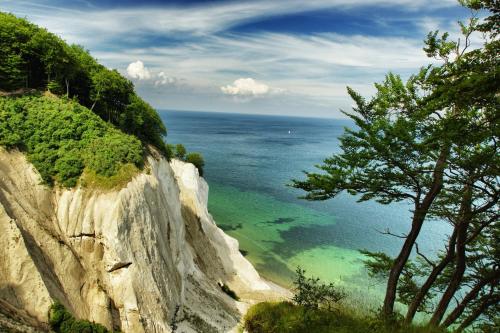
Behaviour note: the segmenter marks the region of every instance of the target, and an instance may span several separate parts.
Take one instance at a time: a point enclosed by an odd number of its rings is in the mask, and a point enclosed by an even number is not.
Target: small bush
[[[303,306],[307,309],[314,309],[323,308],[329,310],[333,309],[340,301],[346,297],[346,292],[335,287],[333,283],[325,284],[326,283],[321,283],[319,278],[313,278],[315,277],[307,278],[304,271],[299,266],[296,270],[296,277],[294,284],[296,292],[292,300],[297,304]]]
[[[196,152],[192,152],[194,153],[189,153],[186,157],[186,162],[191,163],[198,169],[200,177],[201,176],[203,176],[203,174],[204,160],[201,154]]]
[[[165,146],[166,152],[166,156],[168,160],[169,160],[175,157],[175,146],[171,144],[166,144]]]
[[[177,144],[175,147],[175,157],[181,160],[184,160],[186,156],[186,148],[181,144]]]
[[[69,312],[65,308],[58,300],[50,307],[49,314],[49,323],[52,329],[57,333],[106,333],[110,332],[106,327],[100,324],[91,322],[87,320],[78,320]]]

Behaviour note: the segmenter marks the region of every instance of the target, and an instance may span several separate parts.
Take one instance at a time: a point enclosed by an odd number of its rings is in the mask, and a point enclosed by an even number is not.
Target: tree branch
[[[416,253],[424,259],[428,264],[434,268],[436,268],[436,266],[434,262],[433,262],[429,259],[422,253],[420,252],[418,243],[417,242],[415,243],[416,249]]]

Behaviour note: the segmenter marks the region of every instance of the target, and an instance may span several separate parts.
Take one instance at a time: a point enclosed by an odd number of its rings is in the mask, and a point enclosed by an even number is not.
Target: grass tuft
[[[141,171],[134,164],[128,163],[122,165],[114,175],[110,176],[105,176],[97,174],[95,171],[87,169],[84,170],[81,178],[81,185],[86,188],[91,189],[97,189],[109,191],[125,187],[132,178],[137,175]]]

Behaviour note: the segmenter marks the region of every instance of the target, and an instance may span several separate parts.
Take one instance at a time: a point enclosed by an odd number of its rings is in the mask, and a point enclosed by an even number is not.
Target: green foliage
[[[52,93],[58,94],[62,94],[63,90],[62,87],[59,82],[55,81],[49,81],[47,84],[47,90]]]
[[[51,305],[49,312],[49,323],[52,329],[57,333],[106,333],[110,332],[106,327],[100,324],[91,322],[87,320],[78,320],[69,312],[65,308],[58,300],[55,303]]]
[[[325,309],[309,309],[303,306],[294,304],[289,302],[263,302],[255,305],[249,309],[244,319],[244,327],[250,333],[304,333],[308,332],[321,333],[440,333],[447,332],[444,330],[415,326],[414,325],[408,326],[398,322],[388,324],[375,316],[371,317],[358,314],[356,310],[351,308],[341,307],[336,311],[329,311]]]
[[[110,176],[106,176],[98,174],[94,171],[90,169],[85,169],[81,176],[81,183],[84,187],[91,188],[96,188],[106,190],[120,189],[127,185],[127,184],[133,177],[139,173],[138,167],[130,163],[125,163],[127,164],[122,164],[115,174]]]
[[[200,176],[203,176],[204,172],[204,167],[205,163],[202,155],[196,152],[188,153],[184,145],[180,144],[173,145],[169,143],[166,147],[167,154],[166,154],[169,158],[174,157],[180,160],[193,164],[198,170]]]
[[[412,302],[419,290],[421,285],[421,281],[416,281],[418,276],[421,280],[428,272],[427,263],[419,261],[415,262],[411,260],[408,260],[403,269],[397,288],[397,300],[403,304],[408,305]],[[390,272],[392,266],[394,262],[394,258],[392,258],[385,253],[381,252],[371,252],[367,250],[361,250],[360,252],[368,258],[363,261],[370,277],[382,281],[386,281]],[[423,312],[429,312],[429,300],[435,295],[431,293],[426,296],[419,306],[418,311]]]
[[[226,294],[232,298],[237,301],[241,300],[240,299],[237,295],[228,285],[223,283],[219,283],[219,285],[222,291]]]
[[[165,145],[166,149],[166,155],[169,160],[175,157],[175,146],[171,144],[167,144]]]
[[[186,162],[191,163],[198,169],[199,173],[200,176],[204,176],[203,175],[204,160],[201,154],[196,152],[194,152],[186,155]]]
[[[181,144],[177,144],[175,147],[175,157],[181,160],[185,160],[186,154],[186,148]]]
[[[166,134],[166,128],[157,112],[147,103],[134,93],[130,97],[130,102],[126,107],[125,111],[120,114],[118,121],[120,128],[124,129],[127,133],[134,134],[142,140],[148,142],[158,148],[165,156],[169,157],[163,138]]]
[[[348,92],[356,105],[348,115],[356,124],[356,129],[347,129],[341,139],[341,152],[325,160],[317,172],[306,172],[306,180],[294,180],[292,186],[306,191],[307,200],[326,200],[335,197],[342,192],[357,196],[359,201],[375,200],[383,205],[406,200],[413,206],[410,230],[404,237],[400,253],[393,259],[381,253],[364,253],[370,257],[368,264],[370,274],[388,279],[383,308],[385,316],[392,316],[396,299],[409,306],[405,320],[411,323],[417,310],[433,313],[428,325],[447,327],[457,324],[459,331],[481,322],[495,323],[491,313],[496,311],[500,295],[494,286],[500,280],[500,270],[495,255],[499,246],[480,241],[498,227],[498,204],[500,197],[500,153],[498,144],[500,135],[500,79],[498,27],[499,17],[498,2],[487,0],[462,0],[462,4],[474,10],[483,9],[489,11],[484,19],[478,20],[479,14],[473,11],[467,23],[459,23],[462,36],[458,41],[450,41],[447,33],[432,32],[427,36],[424,49],[428,56],[442,60],[442,65],[429,65],[405,81],[393,74],[388,74],[384,81],[375,85],[377,92],[372,98],[366,99],[348,87]],[[431,218],[448,222],[454,227],[447,246],[436,258],[419,252],[417,241],[423,225]],[[483,39],[481,46],[470,48],[472,33]],[[411,260],[411,253],[415,247],[419,260]]]
[[[105,179],[118,175],[124,165],[133,165],[135,171],[143,165],[143,150],[141,142],[135,137],[123,133],[104,121],[84,107],[73,101],[50,96],[33,95],[20,97],[0,97],[0,145],[10,148],[18,148],[26,152],[28,158],[34,165],[40,173],[44,181],[48,184],[58,183],[69,188],[76,185],[83,171]],[[127,175],[132,176],[129,171]]]
[[[372,252],[365,250],[360,250],[360,252],[368,258],[364,260],[364,264],[368,271],[369,276],[373,278],[386,279],[392,265],[393,265],[394,259],[389,256],[383,252]]]
[[[95,171],[97,175],[102,175],[108,177],[115,175],[124,163],[130,163],[137,166],[142,166],[143,159],[142,152],[139,148],[139,144],[135,138],[116,131],[111,131],[105,135],[89,140],[88,146],[86,147],[84,155],[84,160],[87,167],[91,170]],[[136,149],[130,149],[135,146]]]
[[[319,308],[331,310],[346,296],[345,292],[335,287],[333,283],[326,284],[321,282],[319,278],[309,277],[309,278],[305,276],[305,271],[299,267],[296,270],[296,278],[294,282],[294,285],[296,292],[292,300],[298,305],[302,306],[306,309],[319,309]]]
[[[60,38],[44,29],[40,28],[24,19],[18,18],[13,15],[0,12],[0,89],[8,91],[23,88],[47,89],[51,92],[59,95],[64,94],[75,99],[81,104],[97,114],[103,119],[115,125],[123,131],[136,136],[146,143],[154,145],[163,153],[167,153],[163,138],[166,134],[166,129],[156,111],[148,104],[135,94],[133,84],[114,70],[110,70],[98,63],[83,47],[76,45],[68,45]]]

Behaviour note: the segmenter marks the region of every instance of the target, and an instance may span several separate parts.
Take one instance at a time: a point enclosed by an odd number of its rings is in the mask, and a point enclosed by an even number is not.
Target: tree
[[[203,171],[204,164],[205,166],[204,160],[201,154],[196,152],[191,153],[187,154],[186,158],[186,162],[191,163],[198,169],[200,177],[201,176],[203,176],[204,170]]]
[[[175,147],[175,157],[181,160],[185,160],[186,154],[186,148],[181,144],[177,144]]]
[[[344,190],[353,195],[360,195],[358,202],[374,199],[380,203],[385,204],[404,200],[412,202],[414,208],[410,231],[407,236],[399,254],[394,261],[389,274],[383,311],[387,315],[392,315],[398,281],[432,204],[442,188],[444,169],[449,152],[450,138],[440,130],[435,112],[448,112],[446,108],[438,109],[431,103],[426,102],[426,95],[420,95],[419,92],[425,93],[421,82],[426,82],[431,74],[428,69],[423,69],[419,75],[411,77],[406,84],[397,75],[389,74],[384,82],[376,85],[377,95],[368,102],[348,87],[348,92],[358,106],[354,109],[358,114],[346,114],[354,121],[360,130],[347,130],[340,140],[343,152],[325,160],[323,165],[318,166],[324,173],[306,173],[307,177],[305,181],[294,180],[293,186],[309,192],[305,198],[311,200],[324,200],[332,198]]]
[[[497,58],[498,50],[494,17],[498,18],[498,9],[492,1],[462,1],[473,10],[486,9],[494,13],[481,25],[475,16],[466,24],[460,24],[465,42],[450,42],[446,33],[440,36],[435,32],[429,33],[424,50],[429,56],[442,59],[444,65],[424,68],[405,83],[397,76],[389,74],[383,84],[376,84],[377,93],[369,102],[348,87],[348,91],[356,104],[355,113],[347,115],[356,122],[357,130],[347,130],[341,141],[342,153],[327,159],[319,167],[323,173],[306,173],[307,180],[294,180],[292,185],[308,192],[305,198],[311,200],[327,200],[344,191],[358,196],[359,201],[374,199],[383,204],[404,200],[413,203],[413,213],[410,230],[397,257],[385,261],[387,272],[387,288],[382,310],[385,316],[391,316],[398,291],[400,299],[412,300],[411,294],[415,295],[415,301],[411,302],[407,320],[411,321],[416,311],[425,305],[425,300],[432,297],[431,289],[453,261],[452,275],[445,281],[446,287],[430,322],[435,326],[439,323],[451,300],[459,288],[466,270],[466,242],[470,227],[477,224],[478,216],[498,204],[498,195],[488,187],[498,187],[498,160],[490,157],[497,155],[498,129],[498,105],[499,70]],[[454,228],[447,251],[429,273],[427,281],[420,287],[412,277],[415,272],[409,259],[423,224],[429,217],[451,218]],[[469,51],[471,34],[479,30],[486,36],[483,48]],[[478,193],[486,189],[490,195],[488,205]],[[372,266],[381,264],[381,258],[373,257]],[[476,207],[478,201],[487,206],[482,208]]]
[[[135,135],[144,141],[152,144],[157,147],[166,154],[166,147],[163,138],[167,133],[165,126],[158,114],[151,106],[135,94],[129,95],[129,102],[124,111],[120,114],[118,124],[120,128],[129,133]]]
[[[133,93],[133,84],[128,80],[123,77],[115,70],[108,70],[103,66],[99,66],[98,69],[91,72],[92,87],[90,95],[93,103],[90,109],[99,115],[103,119],[115,124],[118,124],[120,116],[125,110],[130,101],[130,97]]]

